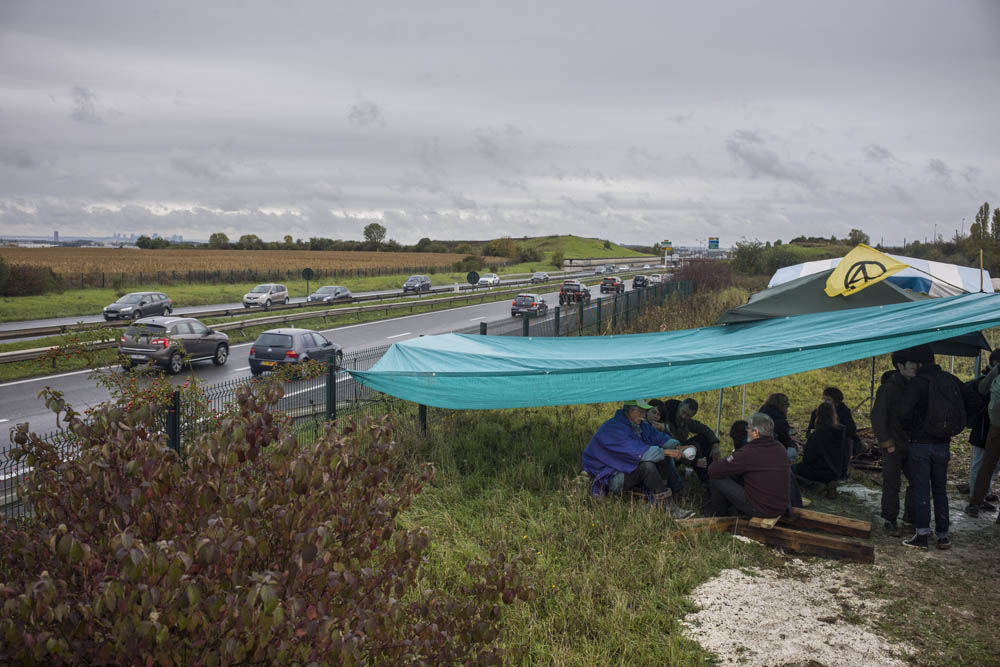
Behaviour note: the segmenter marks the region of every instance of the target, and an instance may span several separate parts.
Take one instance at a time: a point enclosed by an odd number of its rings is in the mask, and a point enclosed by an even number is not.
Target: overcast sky
[[[0,234],[109,235],[113,232],[175,234],[205,239],[212,233],[359,239],[366,224],[378,220],[399,242],[573,233],[647,245],[665,238],[687,246],[718,235],[725,247],[742,237],[787,240],[797,235],[844,236],[855,226],[888,243],[940,234],[950,238],[984,201],[1000,203],[1000,0],[675,1],[331,2],[1,0],[0,5]]]

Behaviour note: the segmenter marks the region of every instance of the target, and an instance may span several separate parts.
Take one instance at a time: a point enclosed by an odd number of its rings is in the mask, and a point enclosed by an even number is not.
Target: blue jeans
[[[970,497],[972,494],[972,490],[975,486],[976,477],[982,465],[985,453],[985,448],[972,446],[971,449],[971,459],[969,485],[970,487]],[[1000,472],[1000,464],[999,462],[990,479],[990,487],[992,487],[993,483]]]
[[[909,449],[911,484],[914,488],[917,534],[925,535],[930,533],[930,497],[933,493],[935,533],[938,538],[947,536],[950,522],[949,509],[946,488],[947,469],[950,458],[950,446],[946,444],[922,443],[912,443]]]

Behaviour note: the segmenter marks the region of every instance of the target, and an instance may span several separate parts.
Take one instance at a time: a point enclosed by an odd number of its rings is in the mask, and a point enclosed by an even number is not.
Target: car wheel
[[[166,307],[163,311],[163,316],[167,316],[171,314],[172,312],[172,308],[168,307]]]
[[[179,352],[174,352],[171,356],[168,362],[167,369],[168,373],[175,375],[179,373],[183,370],[184,360],[182,356]]]
[[[289,297],[286,296],[284,299],[283,303],[286,305],[288,305],[290,300]]]
[[[140,319],[142,316],[142,312],[139,310],[135,310],[132,316],[132,319],[135,320]]]
[[[247,309],[251,308],[250,307],[250,305],[248,304],[244,304],[244,308]]]
[[[228,346],[224,344],[220,344],[216,349],[213,359],[213,363],[217,366],[221,366],[227,363],[229,351]]]
[[[120,365],[123,371],[130,371],[134,368],[135,364],[128,358],[124,358],[120,360]]]
[[[251,366],[250,369],[251,373],[254,377],[258,376],[262,373],[262,369],[257,367]]]
[[[269,310],[271,306],[271,302],[269,299],[265,301],[264,308],[265,310]]]

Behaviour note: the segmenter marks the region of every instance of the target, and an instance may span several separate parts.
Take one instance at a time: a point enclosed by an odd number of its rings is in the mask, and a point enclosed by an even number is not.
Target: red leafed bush
[[[692,259],[686,261],[682,268],[674,274],[673,280],[680,281],[692,281],[695,290],[718,290],[729,286],[733,284],[729,263],[721,260],[703,259]]]
[[[47,664],[225,665],[230,664],[492,664],[505,659],[499,648],[502,604],[533,597],[520,559],[507,560],[499,547],[489,562],[469,564],[466,579],[447,592],[427,587],[420,579],[430,540],[426,530],[400,530],[395,521],[432,475],[429,467],[405,474],[395,461],[391,424],[375,421],[354,432],[340,433],[330,426],[320,441],[304,446],[269,410],[281,396],[280,382],[263,382],[239,392],[239,413],[225,418],[216,430],[202,437],[183,462],[154,429],[156,410],[148,404],[131,409],[112,403],[92,411],[86,423],[54,393],[46,398],[51,408],[60,412],[82,444],[77,456],[61,457],[53,446],[20,427],[12,435],[20,458],[34,469],[22,491],[34,514],[26,524],[5,523],[0,530],[0,664]]]

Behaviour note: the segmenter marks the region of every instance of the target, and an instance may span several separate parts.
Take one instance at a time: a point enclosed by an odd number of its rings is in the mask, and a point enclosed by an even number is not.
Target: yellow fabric
[[[843,258],[827,280],[825,291],[828,296],[849,296],[898,272],[909,266],[896,260],[890,256],[864,244],[860,244]]]

